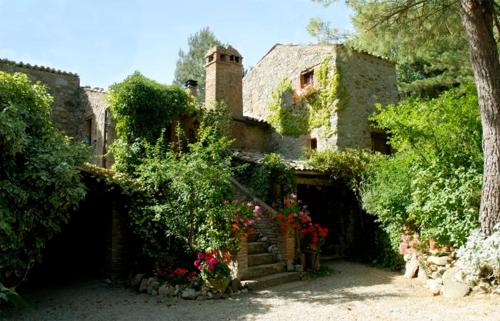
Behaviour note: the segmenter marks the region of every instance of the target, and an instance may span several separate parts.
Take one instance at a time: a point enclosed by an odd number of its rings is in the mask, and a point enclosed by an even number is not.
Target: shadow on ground
[[[331,276],[286,284],[256,293],[236,296],[225,300],[201,300],[189,301],[169,299],[161,300],[159,298],[137,293],[124,288],[111,288],[102,282],[93,280],[83,280],[64,285],[34,289],[24,295],[29,307],[4,312],[4,320],[146,320],[150,321],[159,320],[244,320],[256,318],[278,308],[284,304],[293,304],[318,306],[333,305],[400,296],[401,293],[374,292],[372,287],[391,283],[396,274],[358,264],[340,261],[331,263],[335,273]]]

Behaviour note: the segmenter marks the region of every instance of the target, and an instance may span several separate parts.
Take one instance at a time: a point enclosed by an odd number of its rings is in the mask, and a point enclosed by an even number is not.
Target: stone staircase
[[[246,280],[242,281],[242,285],[246,287],[250,290],[257,290],[281,284],[288,282],[300,280],[300,272],[286,272],[286,264],[279,261],[276,254],[269,250],[272,246],[265,237],[262,237],[258,232],[248,237],[247,243],[248,253],[248,269],[244,276]]]

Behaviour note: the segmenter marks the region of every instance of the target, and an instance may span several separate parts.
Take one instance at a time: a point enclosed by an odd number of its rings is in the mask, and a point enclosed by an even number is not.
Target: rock
[[[131,283],[131,287],[135,289],[138,289],[140,285],[143,278],[144,278],[144,274],[136,274],[132,279],[130,285]]]
[[[429,278],[428,278],[427,274],[423,265],[419,265],[418,272],[417,271],[417,276],[418,280],[425,284]]]
[[[437,282],[439,284],[443,284],[443,279],[440,277],[439,277],[435,279],[434,278],[435,282]]]
[[[139,288],[139,292],[144,293],[145,293],[150,289],[150,285],[148,280],[147,278],[143,278],[141,281]]]
[[[245,293],[244,294],[248,293],[249,290],[247,288],[243,288],[241,291],[241,293]]]
[[[434,280],[430,279],[429,279],[426,284],[428,289],[429,288],[434,296],[439,295],[441,290],[441,285]]]
[[[198,292],[195,290],[191,288],[187,288],[183,290],[181,296],[183,299],[190,300],[194,300],[198,296]]]
[[[438,274],[442,276],[445,272],[446,272],[447,268],[440,266],[437,271]]]
[[[291,262],[287,262],[286,271],[289,272],[293,272],[294,270],[294,264]]]
[[[414,277],[419,267],[419,264],[417,259],[415,255],[406,263],[405,268],[405,272],[404,277],[410,279]]]
[[[445,266],[448,262],[448,256],[430,256],[427,258],[427,262],[440,266]]]
[[[272,253],[276,253],[278,250],[277,246],[275,245],[270,245],[268,248],[268,252]]]
[[[470,292],[471,288],[466,284],[459,282],[455,276],[456,270],[457,269],[453,268],[446,271],[443,276],[443,296],[450,298],[460,298],[466,296]]]
[[[171,286],[167,283],[164,283],[158,290],[158,292],[159,296],[164,297],[171,297],[175,296],[175,288]]]
[[[147,289],[147,293],[151,295],[153,290],[157,290],[159,288],[160,284],[156,278],[151,277],[151,278],[148,279],[148,283],[149,285]]]
[[[492,287],[491,286],[489,283],[483,280],[481,280],[478,285],[478,286],[483,292],[484,293],[488,293],[490,292]]]
[[[152,290],[154,290],[158,291],[159,288],[161,284],[160,283],[157,279],[153,279],[155,280],[150,281],[150,283]]]
[[[242,288],[242,286],[241,282],[239,278],[234,278],[236,279],[231,280],[230,287],[233,292],[235,292]]]
[[[257,240],[260,242],[267,242],[268,240],[268,238],[266,237],[262,237]]]
[[[493,294],[500,295],[500,286],[498,286],[494,288],[492,292]]]
[[[152,289],[151,291],[151,295],[156,296],[160,295],[159,294],[159,293],[157,289]]]
[[[303,272],[303,266],[301,264],[297,264],[294,266],[294,270],[297,272]]]
[[[432,279],[436,279],[440,277],[441,276],[437,271],[433,271],[435,272],[432,272],[431,277]]]

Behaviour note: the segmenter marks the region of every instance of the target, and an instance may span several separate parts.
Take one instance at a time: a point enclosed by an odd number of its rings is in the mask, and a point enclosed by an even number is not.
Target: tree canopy
[[[423,58],[422,64],[424,73],[430,71],[430,75],[423,74],[413,67],[415,60],[410,60],[408,79],[418,78],[409,84],[415,89],[420,84],[427,83],[431,87],[420,91],[419,96],[433,96],[443,89],[463,82],[470,76],[469,65],[477,88],[482,127],[482,143],[484,155],[483,180],[480,213],[481,230],[488,236],[492,233],[495,225],[500,222],[500,162],[499,156],[500,151],[500,64],[498,50],[498,41],[495,37],[500,36],[500,23],[498,17],[500,10],[500,2],[496,0],[464,0],[460,1],[416,0],[377,1],[347,0],[347,4],[355,10],[354,23],[357,29],[357,35],[353,41],[354,45],[361,44],[367,49],[383,51],[385,47],[386,54],[393,54],[400,59],[399,65],[405,66],[404,57],[414,59],[412,53],[418,54]],[[336,0],[312,0],[328,5]],[[468,61],[464,60],[465,52],[461,50],[468,47],[469,52]],[[405,83],[400,81],[401,88],[405,90]]]
[[[348,44],[355,48],[367,51],[377,55],[387,57],[397,63],[400,90],[407,95],[416,96],[435,96],[447,88],[472,80],[472,74],[468,49],[468,44],[459,13],[460,7],[458,1],[381,1],[347,0],[347,4],[354,12],[352,20],[356,33],[348,40]],[[346,39],[345,33],[329,28],[328,23],[313,17],[310,22],[308,29],[312,35],[324,42]],[[335,0],[312,0],[327,5],[331,4]]]
[[[0,282],[8,286],[13,286],[25,279],[29,271],[42,257],[42,252],[48,240],[61,231],[62,226],[69,220],[71,211],[85,195],[85,190],[80,178],[78,167],[85,161],[86,155],[83,145],[74,143],[55,128],[50,117],[53,99],[47,92],[45,87],[38,83],[34,85],[25,74],[17,73],[13,75],[0,71]]]
[[[181,49],[179,51],[179,57],[176,66],[174,84],[183,85],[187,80],[192,79],[198,81],[198,101],[203,102],[205,98],[205,59],[204,57],[208,49],[216,45],[221,45],[221,43],[209,28],[210,27],[205,27],[188,38],[189,51],[185,52]]]

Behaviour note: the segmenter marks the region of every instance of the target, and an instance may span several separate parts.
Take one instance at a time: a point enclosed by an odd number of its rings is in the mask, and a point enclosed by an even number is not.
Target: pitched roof
[[[367,55],[381,60],[390,63],[394,63],[392,64],[396,63],[392,61],[389,58],[369,53],[368,51],[364,50],[358,50],[351,47],[349,47],[344,44],[283,44],[277,43],[271,47],[257,63],[256,65],[257,65],[267,56],[274,50],[278,47],[284,46],[285,47],[300,47],[315,46],[326,47],[339,48],[337,47],[347,48],[357,53]]]

